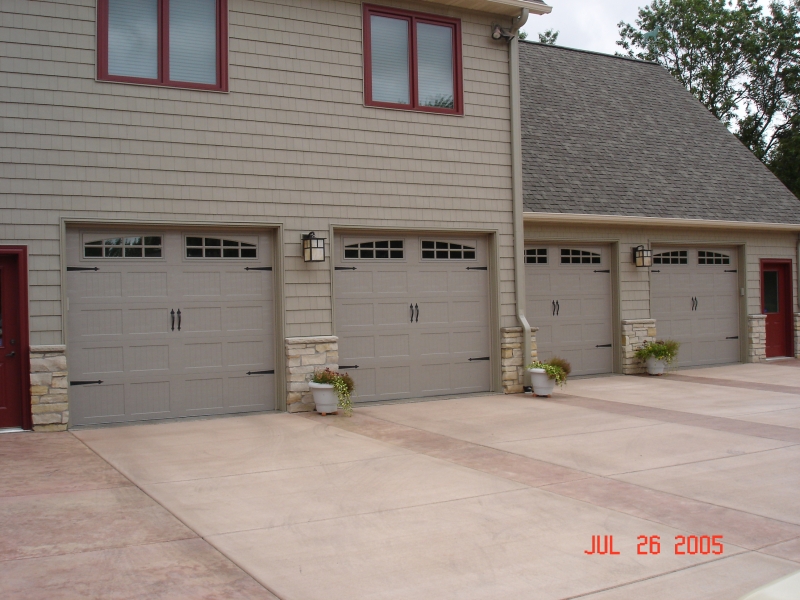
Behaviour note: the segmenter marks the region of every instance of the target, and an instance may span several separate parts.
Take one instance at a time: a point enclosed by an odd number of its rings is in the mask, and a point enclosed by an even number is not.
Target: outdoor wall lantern
[[[633,261],[636,267],[652,267],[652,250],[644,247],[643,245],[639,245],[639,246],[632,248],[633,252]]]
[[[303,248],[303,256],[304,262],[325,262],[325,238],[317,238],[315,233],[313,231],[307,234],[302,234],[301,237]]]

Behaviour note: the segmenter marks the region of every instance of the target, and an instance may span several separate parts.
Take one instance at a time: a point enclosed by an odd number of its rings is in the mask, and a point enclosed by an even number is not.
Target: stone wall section
[[[49,431],[63,431],[67,429],[69,419],[68,384],[66,349],[64,345],[30,346],[30,392],[33,430],[38,432]]]
[[[795,358],[800,359],[800,313],[795,313],[794,318],[794,348]]]
[[[656,319],[630,319],[628,320],[622,320],[622,334],[621,338],[622,350],[622,373],[628,375],[644,373],[646,369],[645,365],[635,356],[636,351],[642,347],[645,343],[655,341],[657,336]]]
[[[329,368],[335,371],[338,367],[338,336],[317,336],[315,337],[290,337],[285,340],[286,359],[287,411],[291,413],[314,411],[315,405],[312,394],[308,385],[316,371]]]
[[[531,356],[529,361],[523,362],[523,327],[507,327],[501,329],[501,358],[503,391],[507,394],[522,393],[524,389],[525,366],[538,359],[538,353],[536,335],[538,328],[531,327]]]
[[[754,363],[762,362],[766,361],[766,315],[760,314],[750,314],[748,318],[747,332],[748,338],[748,351],[747,362]]]

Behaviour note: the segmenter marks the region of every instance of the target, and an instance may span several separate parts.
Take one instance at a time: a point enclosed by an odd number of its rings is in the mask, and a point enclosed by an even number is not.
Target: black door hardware
[[[339,271],[348,270],[357,270],[356,267],[335,267],[335,270]]]
[[[555,304],[555,300],[553,300],[552,303],[552,316],[555,316],[555,310],[556,312]]]
[[[660,273],[660,270],[651,270],[652,273]]]
[[[246,272],[247,271],[272,271],[272,267],[245,267]]]
[[[171,330],[174,331],[175,327],[175,312],[173,308],[170,312],[171,322]]]
[[[95,381],[72,381],[70,382],[70,386],[77,386],[95,384],[101,384],[104,382],[101,380],[97,380]]]
[[[610,273],[610,269],[605,269],[607,270],[594,270],[594,273]]]
[[[6,357],[11,358],[15,356],[16,355],[15,351],[13,351],[8,354],[6,354]]]
[[[696,311],[698,307],[699,302],[697,298],[698,297],[692,297],[692,311]]]
[[[486,356],[488,357],[470,358],[469,357],[468,361],[489,361],[490,359],[490,357]]]
[[[250,375],[257,375],[270,374],[274,374],[275,370],[266,370],[262,371],[249,371],[245,374]]]
[[[359,367],[359,365],[345,366],[341,366],[341,364],[338,368],[341,370],[354,369],[358,369]]]
[[[556,301],[556,316],[559,316],[560,312],[560,303],[557,299]]]
[[[600,345],[596,345],[596,348],[608,348],[612,347],[612,344],[604,344]]]
[[[419,318],[419,309],[418,304],[415,304],[414,309],[415,307],[415,322],[418,322]]]
[[[181,311],[179,308],[177,312],[178,331],[181,331]]]
[[[410,304],[410,322],[413,323],[414,321],[414,308],[413,304]]]
[[[726,340],[731,339],[737,339],[738,341],[739,337],[738,335],[736,336],[732,336],[726,337]]]
[[[65,269],[69,272],[80,271],[97,271],[100,269],[97,267],[71,267],[69,266]]]
[[[729,269],[731,270],[726,270],[723,272],[730,273],[736,273],[739,271],[736,269]]]
[[[472,270],[487,271],[488,269],[488,267],[467,267],[466,270]]]

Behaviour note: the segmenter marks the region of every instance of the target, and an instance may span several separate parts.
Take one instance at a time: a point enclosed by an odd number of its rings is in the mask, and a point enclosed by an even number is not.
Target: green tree
[[[538,34],[539,43],[551,45],[555,45],[557,41],[560,32],[552,29],[549,29],[544,32]]]
[[[773,0],[766,15],[754,0],[655,0],[639,10],[635,25],[619,22],[620,39],[617,43],[627,56],[657,62],[669,70],[677,80],[729,128],[797,194],[800,165],[800,63],[800,0]]]

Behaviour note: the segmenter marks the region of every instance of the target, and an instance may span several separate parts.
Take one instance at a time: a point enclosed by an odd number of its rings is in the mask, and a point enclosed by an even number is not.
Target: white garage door
[[[273,279],[270,235],[235,232],[173,232],[144,229],[120,231],[69,231],[67,237],[68,334],[71,418],[72,425],[133,421],[275,409]]]
[[[336,330],[339,340],[339,369],[348,371],[356,382],[356,401],[372,401],[489,391],[491,384],[489,293],[486,238],[384,235],[380,236],[340,236],[336,238],[335,288]]]
[[[679,248],[654,248],[653,265],[651,269],[651,313],[660,339],[673,339],[681,343],[676,366],[694,366],[740,362],[739,323],[739,293],[736,250],[728,248],[717,249]]]
[[[530,325],[540,328],[536,335],[539,359],[545,361],[555,355],[569,360],[574,376],[612,372],[613,367],[612,281],[610,269],[610,250],[608,246],[532,245],[526,248],[526,312]]]

